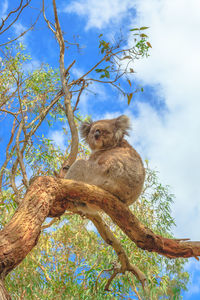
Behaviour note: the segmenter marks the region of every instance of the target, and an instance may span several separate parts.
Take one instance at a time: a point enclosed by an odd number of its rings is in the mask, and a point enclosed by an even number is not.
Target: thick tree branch
[[[77,203],[89,203],[98,206],[108,214],[111,218],[137,246],[145,250],[156,252],[170,258],[185,257],[195,257],[200,256],[200,242],[188,242],[165,238],[155,234],[149,229],[144,226],[131,212],[127,207],[116,198],[107,192],[95,186],[90,185],[75,181],[50,177],[37,177],[28,189],[25,196],[11,220],[7,225],[0,233],[0,275],[2,279],[14,268],[20,263],[37,243],[41,230],[42,224],[47,216],[51,217],[60,216],[64,213],[66,209],[73,211],[77,208]]]

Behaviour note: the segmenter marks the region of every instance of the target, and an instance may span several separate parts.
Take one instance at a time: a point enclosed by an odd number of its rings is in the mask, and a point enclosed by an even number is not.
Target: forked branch
[[[154,233],[142,224],[122,202],[109,193],[95,186],[71,180],[60,179],[47,176],[45,177],[37,177],[29,187],[25,196],[11,220],[0,233],[0,279],[4,279],[6,275],[18,265],[26,256],[37,243],[41,230],[42,224],[47,217],[58,217],[64,214],[65,210],[73,211],[77,210],[77,202],[89,203],[99,207],[108,214],[111,218],[136,245],[144,250],[156,252],[170,258],[185,257],[196,257],[200,256],[200,242],[191,242],[165,238]],[[120,252],[120,244],[113,238],[111,233],[100,222],[98,217],[91,217],[97,227],[101,227],[100,231],[103,238],[108,239],[114,242],[115,248],[123,268],[127,268],[142,280],[144,280],[142,273],[140,275],[137,269],[128,262],[125,254],[122,249],[122,255]],[[108,288],[111,281],[118,272],[124,269],[116,269],[107,284],[106,288]]]
[[[124,274],[126,272],[124,271],[129,271],[133,273],[141,283],[143,287],[145,290],[145,286],[146,278],[143,272],[140,271],[138,267],[130,263],[129,259],[120,242],[114,235],[107,224],[102,219],[99,214],[95,215],[86,215],[86,217],[92,221],[101,236],[108,245],[112,246],[116,253],[118,257],[118,259],[120,263],[120,267],[113,266],[113,273],[109,279],[105,287],[105,290],[109,290],[109,287],[112,281],[116,275],[120,273]]]

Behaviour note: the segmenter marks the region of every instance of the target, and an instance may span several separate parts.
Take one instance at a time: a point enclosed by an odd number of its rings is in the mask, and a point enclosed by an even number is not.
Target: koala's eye
[[[111,132],[107,130],[104,130],[104,133],[107,134],[111,134]]]

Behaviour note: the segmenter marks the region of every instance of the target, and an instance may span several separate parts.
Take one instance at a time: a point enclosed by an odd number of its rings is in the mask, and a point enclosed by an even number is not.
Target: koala
[[[95,185],[109,192],[116,197],[126,205],[128,206],[137,200],[142,191],[145,175],[145,171],[141,157],[137,152],[124,138],[130,128],[130,122],[128,116],[122,115],[117,118],[95,121],[90,120],[81,124],[80,131],[81,136],[89,146],[92,151],[88,160],[81,159],[72,164],[65,177],[67,179],[71,179],[84,182],[90,184]],[[79,203],[78,206],[79,210],[84,213],[95,214],[99,208]]]

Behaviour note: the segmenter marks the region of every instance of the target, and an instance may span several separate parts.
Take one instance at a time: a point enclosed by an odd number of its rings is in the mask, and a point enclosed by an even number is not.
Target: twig
[[[17,133],[16,140],[16,150],[19,163],[22,173],[23,178],[23,182],[26,187],[27,188],[29,184],[28,183],[28,178],[26,173],[26,169],[23,161],[23,152],[20,151],[19,142],[20,135],[23,127],[24,125],[22,120],[21,122]]]
[[[48,224],[41,226],[41,230],[43,230],[50,227],[60,219],[61,218],[55,218],[51,220]]]
[[[75,112],[79,103],[80,99],[80,97],[85,87],[85,81],[84,79],[80,90],[75,104],[73,110],[73,112]]]
[[[142,299],[139,294],[137,290],[135,285],[134,280],[132,280],[133,290],[138,298],[139,300],[143,300]],[[131,284],[129,278],[128,279],[128,280],[131,286]]]
[[[32,256],[32,260],[36,263],[43,272],[45,277],[48,282],[51,282],[51,278],[49,276],[47,272],[47,269],[43,266],[42,265],[40,262],[35,259],[36,258]]]
[[[19,17],[19,16],[24,8],[29,4],[31,0],[27,1],[27,3],[22,7],[23,0],[21,0],[19,7],[17,9],[10,12],[5,19],[2,20],[2,25],[0,27],[0,34],[2,34],[7,30],[16,22]],[[12,14],[17,13],[15,12],[19,11],[18,15],[16,17],[5,29],[1,31],[1,30],[5,24],[5,23],[11,15]]]
[[[19,124],[18,118],[17,120],[17,116],[19,113],[20,112],[14,113],[5,109],[0,109],[0,112],[4,112],[12,115],[17,121]]]
[[[56,5],[56,1],[54,0],[53,0],[53,4],[55,21],[55,25],[56,31],[55,35],[60,47],[60,57],[59,61],[60,65],[60,75],[61,79],[62,87],[64,94],[65,111],[68,121],[71,133],[72,141],[70,152],[67,161],[64,162],[60,171],[59,174],[60,177],[64,177],[66,173],[66,170],[62,169],[68,165],[71,166],[72,164],[76,159],[78,151],[78,145],[79,141],[78,136],[78,131],[75,124],[73,111],[71,105],[71,93],[70,93],[68,85],[66,83],[66,71],[64,65],[65,44],[58,17]],[[73,61],[72,66],[74,63]]]
[[[14,119],[13,124],[11,131],[11,136],[6,148],[6,159],[1,168],[0,173],[0,192],[2,192],[2,185],[3,175],[8,162],[9,162],[10,159],[13,151],[12,150],[9,156],[9,148],[12,143],[16,129],[15,125],[16,119]]]
[[[55,28],[54,30],[52,26],[54,25],[52,24],[51,24],[49,20],[47,18],[45,14],[44,1],[45,0],[43,0],[42,4],[42,8],[44,20],[45,20],[47,24],[49,29],[55,34],[56,32]]]
[[[138,267],[135,266],[129,262],[129,259],[123,248],[121,244],[118,240],[113,234],[108,226],[103,220],[100,216],[99,214],[95,215],[90,215],[86,214],[86,217],[91,220],[96,227],[99,233],[104,240],[107,244],[113,247],[118,257],[118,259],[121,265],[121,267],[115,267],[114,269],[114,273],[112,274],[105,287],[105,290],[108,290],[110,284],[114,278],[118,273],[125,273],[125,271],[129,271],[135,275],[137,279],[141,282],[144,290],[145,286],[146,278],[143,272],[140,271]]]
[[[117,275],[118,274],[121,272],[120,269],[115,269],[113,273],[109,279],[108,280],[105,287],[105,291],[110,291],[109,288],[110,285],[112,281]]]
[[[36,24],[40,16],[40,12],[38,16],[39,17],[37,17],[35,22],[30,26],[32,27],[30,27],[15,38],[10,40],[9,41],[2,44],[0,44],[0,46],[4,46],[9,44],[19,39],[19,38],[23,36],[28,32],[32,30]]]
[[[111,269],[105,269],[100,271],[97,277],[95,284],[95,290],[97,294],[97,290],[98,280],[99,279],[103,272],[108,272],[113,270],[113,268],[109,268]]]
[[[66,75],[70,72],[69,71],[75,63],[76,61],[75,59],[68,67],[65,71],[65,76],[68,76]]]

